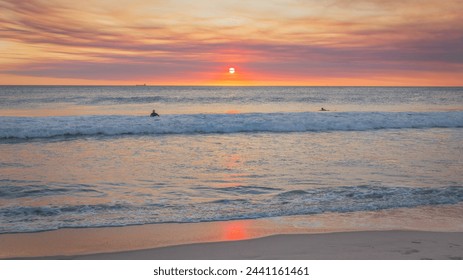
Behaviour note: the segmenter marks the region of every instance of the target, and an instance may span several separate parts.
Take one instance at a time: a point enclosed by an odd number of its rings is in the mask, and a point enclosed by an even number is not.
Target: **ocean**
[[[69,228],[105,227],[162,223],[195,223],[199,222],[317,215],[327,213],[334,215],[370,213],[393,209],[419,209],[425,207],[439,211],[440,207],[463,205],[463,88],[399,87],[267,87],[57,86],[0,86],[0,233],[33,232]],[[148,117],[153,109],[160,114],[159,118]],[[462,225],[461,214],[454,224]]]

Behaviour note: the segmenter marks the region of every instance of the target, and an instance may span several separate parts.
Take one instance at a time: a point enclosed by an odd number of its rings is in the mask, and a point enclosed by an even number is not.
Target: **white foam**
[[[17,138],[27,139],[34,138],[44,138],[66,136],[77,136],[139,134],[196,134],[255,132],[279,132],[360,131],[384,129],[433,128],[439,127],[446,128],[454,128],[463,127],[463,112],[458,111],[450,112],[329,112],[275,113],[231,114],[201,114],[179,115],[164,115],[159,118],[153,118],[142,116],[74,116],[52,117],[0,117],[0,139]]]

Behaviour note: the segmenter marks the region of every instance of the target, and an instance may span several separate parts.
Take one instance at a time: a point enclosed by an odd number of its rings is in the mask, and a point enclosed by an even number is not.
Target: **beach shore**
[[[428,260],[432,259],[445,260],[463,260],[463,233],[447,233],[406,231],[380,231],[378,232],[355,232],[311,234],[278,235],[254,239],[238,241],[191,244],[152,249],[113,253],[66,257],[64,259],[111,260],[177,260],[181,259],[196,260],[220,260],[229,259],[233,260],[248,259],[278,259],[323,260]]]
[[[363,231],[358,232],[323,233],[313,234],[285,234],[235,241],[207,242],[168,246],[149,249],[130,250],[118,252],[89,254],[58,255],[27,257],[25,259],[46,259],[57,260],[61,259],[76,260],[228,260],[363,260],[463,260],[463,232],[432,232],[410,231]]]
[[[436,207],[422,207],[407,209],[393,209],[380,211],[344,213],[327,213],[315,215],[227,221],[218,222],[153,224],[134,226],[91,228],[72,228],[41,232],[0,234],[0,259],[32,258],[69,259],[331,259],[461,259],[463,255],[463,224],[454,222],[460,218],[463,204]]]

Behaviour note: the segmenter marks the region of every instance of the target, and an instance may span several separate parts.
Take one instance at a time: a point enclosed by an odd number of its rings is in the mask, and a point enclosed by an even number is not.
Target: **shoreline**
[[[189,244],[131,251],[65,257],[57,256],[43,259],[94,260],[225,260],[463,260],[463,232],[446,233],[442,232],[396,231],[362,231],[360,232],[322,233],[314,234],[292,234],[274,235],[265,237],[236,241],[229,241]]]
[[[273,243],[292,244],[299,235],[308,236],[307,244],[312,244],[313,240],[321,239],[314,246],[345,248],[342,250],[354,250],[348,247],[356,239],[367,241],[373,238],[370,243],[364,243],[365,248],[370,247],[375,248],[387,241],[391,246],[399,240],[402,247],[417,246],[410,239],[407,244],[402,242],[397,233],[404,233],[404,237],[415,231],[416,235],[431,234],[426,239],[429,244],[435,242],[441,246],[445,246],[446,235],[463,236],[463,224],[454,222],[459,220],[463,209],[463,203],[436,207],[403,208],[366,212],[335,213],[242,220],[189,223],[154,224],[95,228],[70,228],[30,233],[8,233],[0,234],[0,259],[35,258],[44,258],[77,259],[91,256],[107,258],[144,258],[141,251],[151,250],[145,258],[160,258],[156,250],[176,252],[180,245],[191,249],[173,254],[172,258],[196,258],[189,250],[213,247],[242,246],[246,249],[249,243],[257,251],[274,246],[284,246]],[[447,248],[450,253],[438,255],[439,258],[454,257],[459,259],[460,255]],[[343,242],[335,243],[330,236],[340,235]],[[227,256],[214,252],[209,257],[227,258]],[[249,255],[229,255],[230,258],[247,258]],[[257,256],[263,258],[279,257],[269,251],[267,256]],[[460,250],[463,251],[463,241],[459,239],[454,243],[461,246]],[[304,243],[294,246],[293,251],[297,251],[299,247],[304,248]],[[264,246],[261,239],[274,240]],[[290,251],[286,253],[282,258],[291,257]],[[285,236],[281,241],[275,241],[279,236]],[[311,255],[302,255],[309,258],[317,258]],[[305,251],[312,251],[310,245]],[[385,259],[391,255],[384,254]],[[330,260],[332,255],[326,255]],[[324,238],[313,236],[325,236]]]

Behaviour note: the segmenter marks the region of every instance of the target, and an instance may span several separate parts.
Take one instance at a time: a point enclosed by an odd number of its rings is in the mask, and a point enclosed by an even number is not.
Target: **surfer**
[[[154,109],[150,115],[150,117],[159,117],[159,114],[156,113]]]

